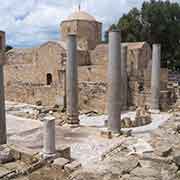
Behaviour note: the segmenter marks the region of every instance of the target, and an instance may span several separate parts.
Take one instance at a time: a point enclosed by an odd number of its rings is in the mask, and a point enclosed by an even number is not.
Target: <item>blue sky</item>
[[[121,15],[128,12],[132,7],[140,7],[143,1],[144,0],[8,0],[4,1],[0,0],[0,30],[6,31],[7,35],[7,44],[11,45],[15,47],[32,47],[37,46],[49,40],[57,40],[60,38],[59,27],[61,21],[63,20],[73,12],[78,9],[78,5],[81,1],[81,9],[88,12],[92,15],[96,17],[97,20],[103,22],[103,29],[106,29],[110,25],[118,20]],[[180,3],[180,0],[176,1]]]

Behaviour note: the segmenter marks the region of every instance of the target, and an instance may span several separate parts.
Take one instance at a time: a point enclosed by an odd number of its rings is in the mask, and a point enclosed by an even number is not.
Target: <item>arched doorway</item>
[[[52,75],[53,74],[49,73],[47,75],[47,85],[51,85],[52,83]]]

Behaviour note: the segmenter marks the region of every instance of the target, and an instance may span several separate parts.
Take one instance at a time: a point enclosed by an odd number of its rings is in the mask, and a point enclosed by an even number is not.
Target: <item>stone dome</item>
[[[82,11],[78,11],[76,12],[75,12],[68,17],[67,20],[67,21],[76,20],[81,20],[92,21],[96,21],[96,19],[92,16],[86,12]]]

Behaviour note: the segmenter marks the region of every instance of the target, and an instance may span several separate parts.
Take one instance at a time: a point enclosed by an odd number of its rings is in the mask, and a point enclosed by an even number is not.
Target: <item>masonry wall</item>
[[[6,99],[10,101],[20,102],[24,103],[35,104],[38,102],[42,102],[42,105],[48,105],[53,106],[56,104],[63,106],[64,104],[64,95],[62,90],[61,92],[61,87],[57,86],[43,86],[24,84],[14,84],[9,87],[11,88],[6,87]]]

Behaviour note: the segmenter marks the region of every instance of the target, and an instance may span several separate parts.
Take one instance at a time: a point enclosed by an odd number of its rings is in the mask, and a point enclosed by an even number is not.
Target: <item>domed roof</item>
[[[81,20],[92,21],[96,21],[96,19],[92,16],[86,12],[82,11],[78,11],[76,12],[75,12],[68,17],[67,20],[67,21],[76,20]]]

